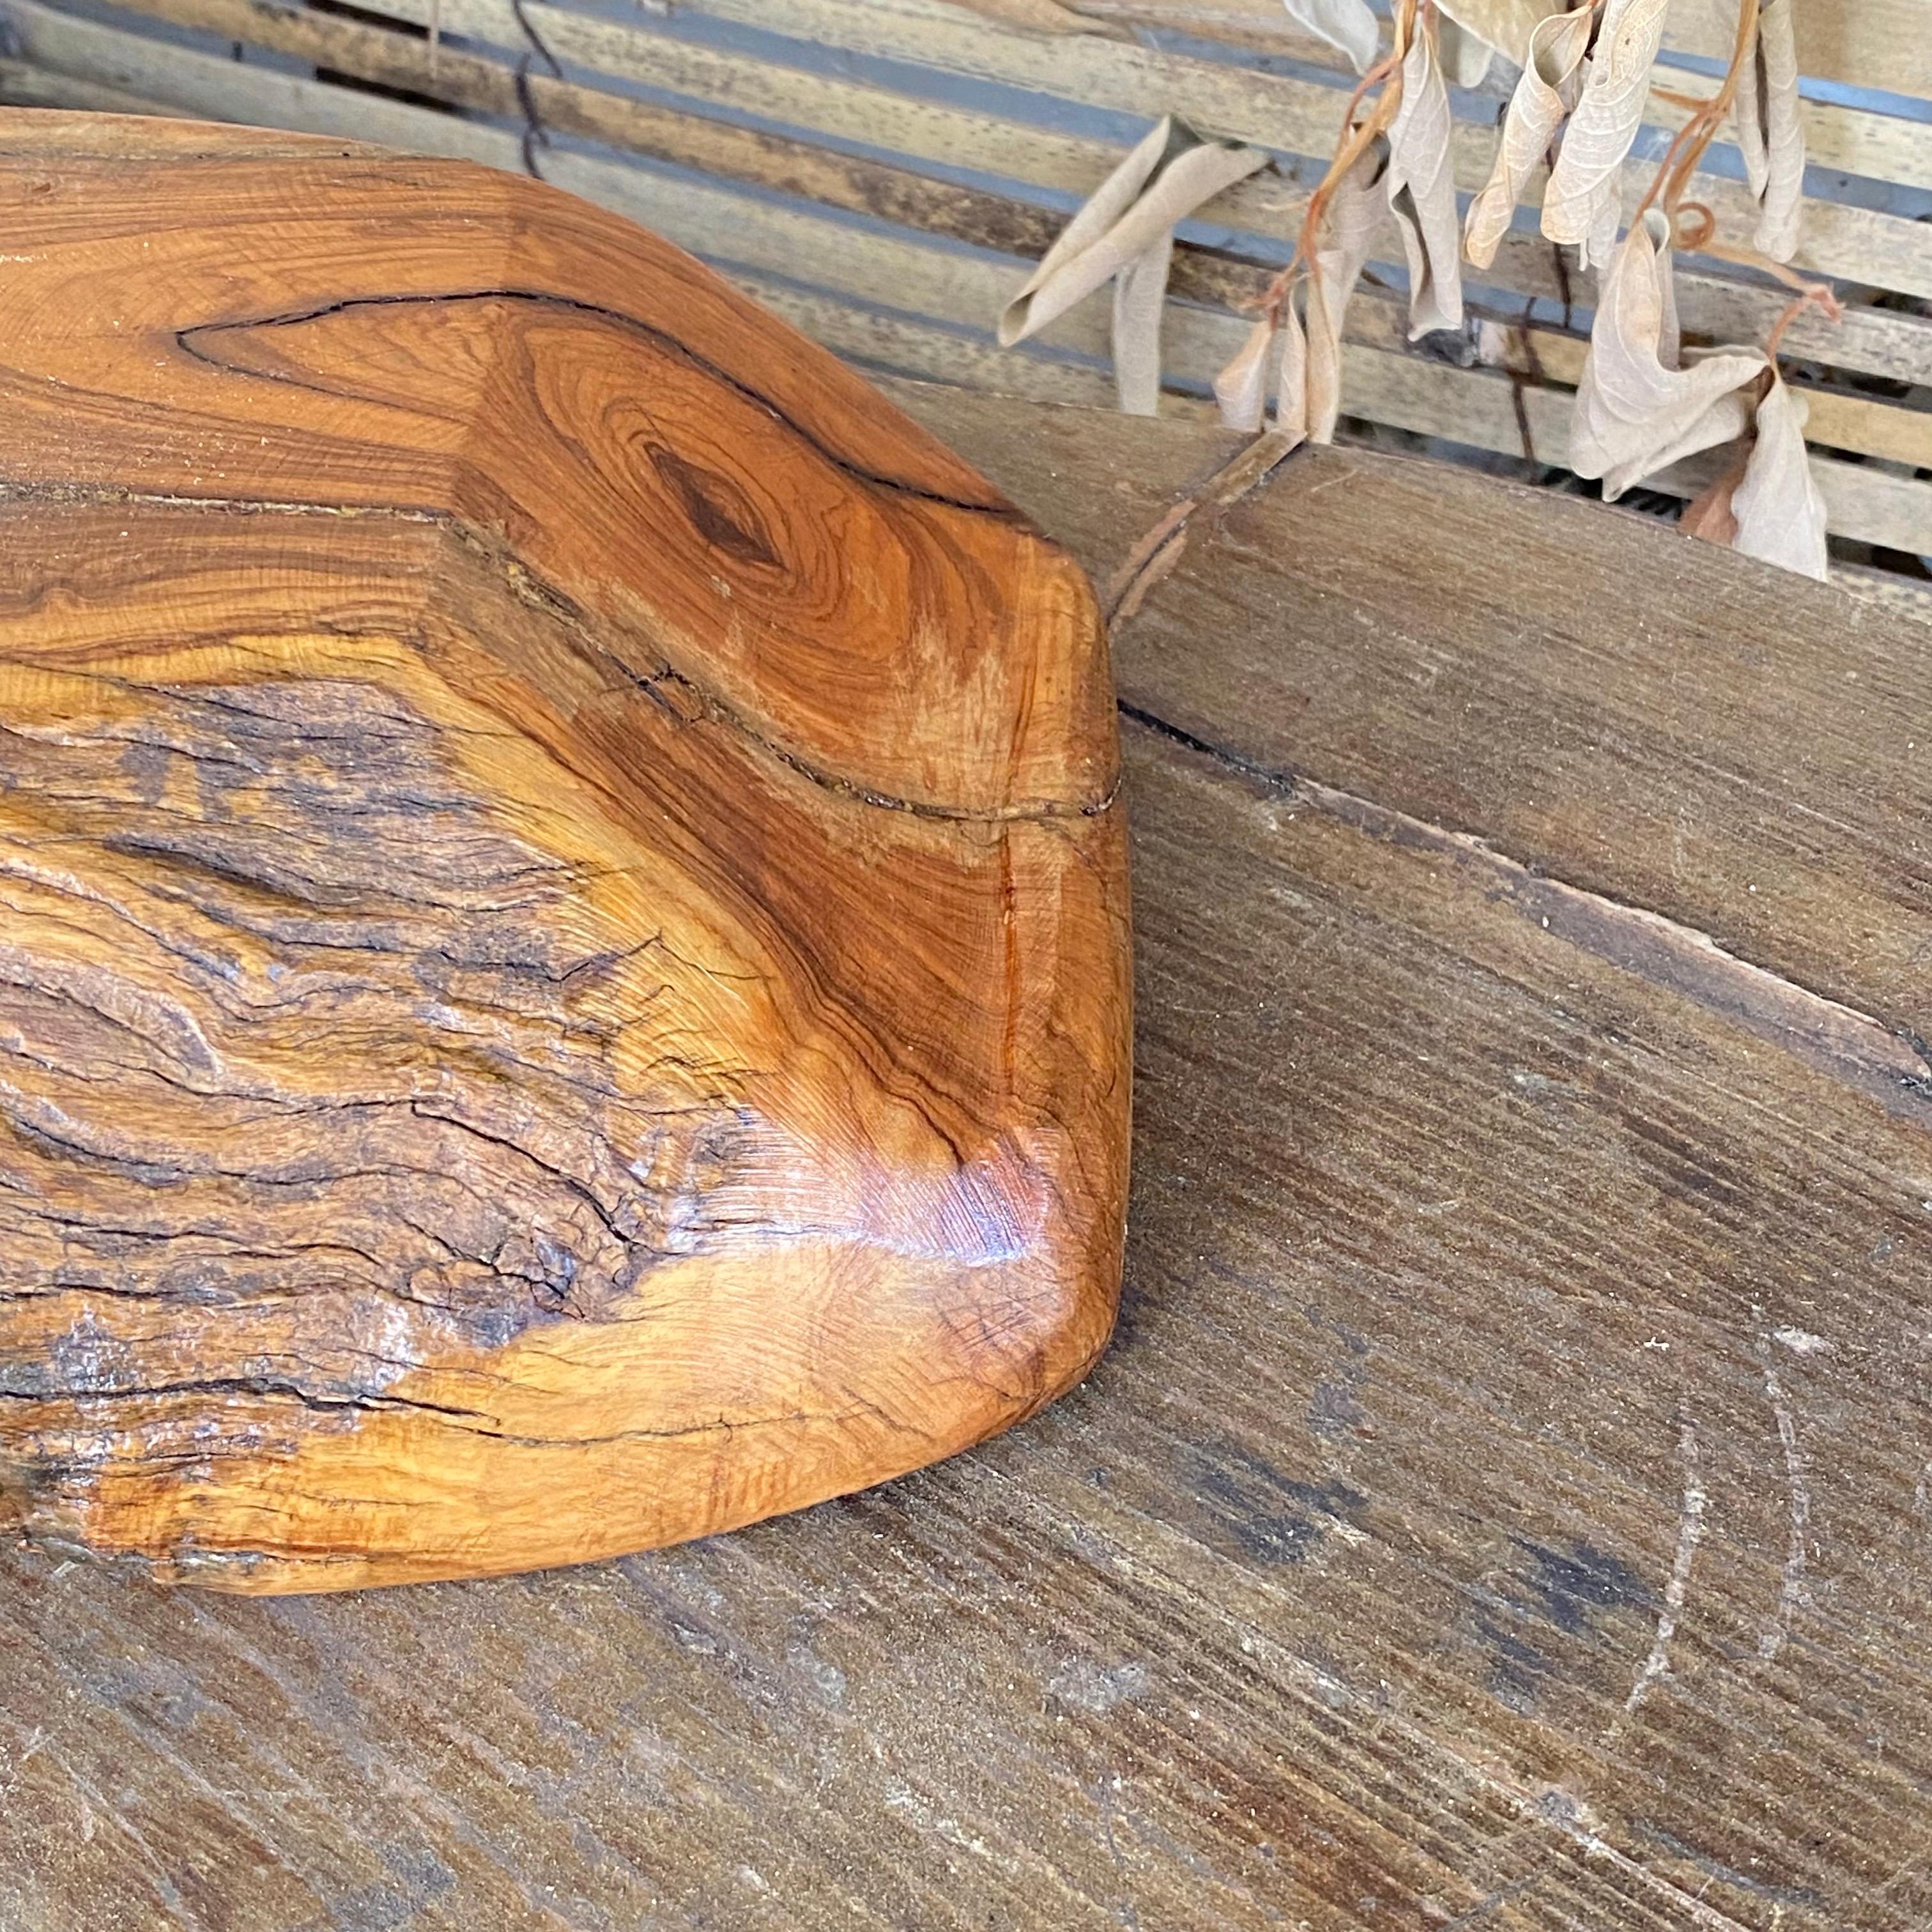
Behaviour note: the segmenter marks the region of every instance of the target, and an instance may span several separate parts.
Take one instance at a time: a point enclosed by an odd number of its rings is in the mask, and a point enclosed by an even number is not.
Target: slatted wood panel
[[[1172,406],[1186,412],[1240,339],[1250,302],[1294,233],[1353,77],[1269,0],[1072,0],[1063,34],[1024,32],[952,0],[696,0],[664,13],[577,0],[389,0],[327,10],[268,0],[132,0],[81,16],[34,0],[0,0],[12,42],[0,89],[14,100],[184,112],[302,128],[529,168],[654,226],[716,263],[809,331],[866,365],[1059,400],[1102,400],[1107,393],[1105,303],[1096,299],[1018,352],[992,348],[991,322],[1025,269],[1148,118],[1167,110],[1276,152],[1278,170],[1240,184],[1210,206],[1177,259],[1165,345]],[[1802,57],[1823,79],[1890,89],[1877,106],[1806,103],[1813,184],[1799,262],[1852,298],[1842,325],[1803,317],[1786,340],[1812,398],[1810,433],[1834,532],[1891,551],[1932,551],[1932,124],[1914,116],[1932,97],[1932,0],[1800,0]],[[1472,296],[1472,332],[1485,319],[1484,355],[1407,344],[1404,306],[1388,286],[1368,285],[1351,310],[1345,405],[1358,418],[1548,470],[1562,466],[1592,288],[1527,227],[1518,230]],[[1720,262],[1685,262],[1681,302],[1690,340],[1760,340],[1784,303],[1780,292]],[[1677,0],[1670,44],[1706,57],[1728,42],[1727,0]],[[1453,154],[1465,190],[1486,172],[1496,98],[1465,100]],[[1709,176],[1697,190],[1737,228],[1744,208],[1738,184]],[[1651,481],[1682,494],[1709,475],[1708,461]],[[1650,118],[1660,140],[1685,110],[1654,96]],[[1714,83],[1682,67],[1659,77],[1692,96]],[[1378,253],[1400,261],[1392,226]],[[1648,172],[1630,164],[1629,194]]]

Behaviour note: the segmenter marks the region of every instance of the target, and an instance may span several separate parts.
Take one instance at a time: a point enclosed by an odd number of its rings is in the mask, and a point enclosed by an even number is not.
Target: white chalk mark
[[[1807,1536],[1810,1508],[1806,1462],[1797,1436],[1793,1415],[1774,1366],[1768,1359],[1763,1364],[1766,1392],[1773,1411],[1785,1461],[1790,1498],[1788,1546],[1775,1615],[1759,1640],[1758,1655],[1768,1661],[1778,1656],[1789,1635],[1793,1612],[1804,1603]]]
[[[1636,1710],[1654,1684],[1668,1673],[1670,1648],[1684,1601],[1703,1526],[1707,1495],[1702,1484],[1697,1442],[1694,1426],[1687,1419],[1680,1424],[1680,1451],[1684,1466],[1684,1493],[1677,1544],[1651,1649],[1636,1676],[1624,1706],[1626,1714]]]

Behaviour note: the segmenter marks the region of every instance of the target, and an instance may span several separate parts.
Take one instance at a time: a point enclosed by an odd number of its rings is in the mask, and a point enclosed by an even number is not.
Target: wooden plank
[[[1932,786],[1916,691],[1932,665],[1932,633],[1836,592],[1660,530],[1654,521],[1411,459],[1309,451],[1226,514],[1198,554],[1190,549],[1144,614],[1115,630],[1122,697],[1256,766],[1351,786],[1420,819],[1483,836],[1532,866],[1708,932],[1734,952],[1912,1035],[1932,1036],[1932,1004],[1918,949],[1932,938]],[[1000,478],[1025,508],[1050,506],[1088,566],[1103,581],[1175,489],[1238,445],[1183,424],[1144,438],[1090,424],[1084,412],[1046,412]],[[914,388],[895,392],[969,458],[994,459],[978,398]],[[1370,615],[1346,622],[1322,616],[1341,575]],[[1088,494],[1065,488],[1076,452],[1090,465]],[[1131,460],[1148,470],[1146,486],[1124,492]],[[1848,877],[1840,872],[1847,845],[1866,854]]]
[[[1299,154],[1324,155],[1334,147],[1347,95],[1340,88],[1218,62],[1165,54],[1101,37],[1040,38],[1004,31],[925,0],[793,0],[785,17],[789,34],[829,45],[918,62],[948,71],[1137,114],[1180,113],[1206,131]],[[1806,200],[1804,231],[1795,261],[1813,270],[1916,295],[1932,296],[1932,230],[1906,218],[1814,199]],[[1495,139],[1493,131],[1458,122],[1450,146],[1458,187],[1473,190],[1487,178]],[[1751,207],[1742,184],[1700,174],[1696,191],[1732,232],[1749,230]],[[704,11],[746,24],[770,26],[761,0],[704,0]],[[1624,171],[1627,202],[1641,195],[1655,166],[1632,161]]]
[[[1107,175],[1125,151],[1118,146],[702,44],[534,0],[526,0],[520,17],[561,62],[687,96],[713,107],[775,119],[835,140],[864,144],[944,166],[984,171],[995,157],[999,173],[1034,188],[1084,197]],[[1852,304],[1839,326],[1803,316],[1786,337],[1792,354],[1897,380],[1918,380],[1932,374],[1932,322],[1910,313]],[[1702,271],[1693,260],[1680,266],[1678,292],[1684,328],[1712,340],[1762,340],[1785,303],[1780,292]],[[1203,208],[1202,220],[1281,242],[1292,242],[1300,230],[1306,196],[1291,182],[1266,174],[1236,184]],[[1506,237],[1486,279],[1498,286],[1568,302],[1572,291],[1554,272],[1552,250],[1526,232]],[[436,0],[445,26],[524,56],[530,52],[518,14],[505,0]],[[427,24],[433,0],[382,0],[382,11],[415,24]],[[1378,244],[1390,262],[1402,258],[1391,222]],[[172,7],[176,0],[141,0],[142,7]]]
[[[404,1924],[565,1931],[710,1921],[762,1931],[1195,1930],[1634,1928],[1636,1932],[1915,1932],[1932,1913],[1925,1737],[1932,1431],[1922,1371],[1932,1300],[1927,1122],[1760,1024],[1780,983],[1670,950],[1667,930],[1353,791],[1263,778],[1157,721],[1127,727],[1140,953],[1137,1180],[1126,1322],[1112,1355],[1072,1402],[985,1450],[860,1498],[667,1555],[528,1579],[268,1606],[134,1590],[113,1574],[0,1552],[9,1669],[0,1682],[0,1921],[43,1932],[170,1924],[250,1932]],[[1060,418],[956,395],[943,419],[996,450],[1032,506],[1121,546],[1138,527],[1138,492],[1214,461],[1220,440],[1169,425]],[[1634,583],[1630,632],[1676,633],[1660,683],[1725,693],[1761,640],[1765,574],[1717,555],[1694,577],[1706,621],[1687,629],[1678,540],[1532,498],[1555,513],[1571,572]],[[1418,532],[1413,518],[1349,554],[1338,543],[1277,649],[1398,632],[1382,552]],[[1442,592],[1478,631],[1560,640],[1576,620],[1567,582],[1526,571],[1510,604],[1475,607],[1453,559]],[[1534,684],[1493,753],[1533,790],[1565,776],[1574,702]],[[1795,735],[1844,742],[1873,722],[1838,632],[1792,697]],[[1312,455],[1280,472],[1307,513],[1353,486],[1358,454]],[[1785,733],[1738,740],[1753,783],[1808,796]],[[1868,898],[1890,862],[1861,831],[1824,825],[1851,896]],[[1874,795],[1916,798],[1916,760],[1882,730],[1868,750]],[[1473,487],[1514,530],[1516,493],[1418,466],[1370,466]],[[1400,591],[1426,616],[1444,555],[1425,546]],[[1221,701],[1285,730],[1274,688],[1229,684]],[[1378,729],[1390,693],[1369,677],[1348,684],[1362,739]],[[1410,685],[1442,674],[1436,634],[1411,628]],[[1885,894],[1880,950],[1924,923]],[[1877,617],[1859,620],[1857,652],[1903,647]],[[1574,790],[1570,815],[1584,848],[1599,798]],[[1233,672],[1221,632],[1187,640]],[[1871,933],[1840,939],[1856,974]]]
[[[833,295],[931,318],[992,317],[1003,304],[1020,269],[926,240],[835,223],[806,209],[560,149],[544,157],[546,177],[643,223],[728,270],[797,280],[803,267]],[[517,169],[526,158],[520,140],[506,130],[410,106],[143,40],[20,0],[12,0],[21,41],[34,61],[118,86],[139,76],[193,112],[217,111],[332,134],[351,134]],[[1345,403],[1352,413],[1493,452],[1560,464],[1568,446],[1569,398],[1545,388],[1515,388],[1506,377],[1430,361],[1358,339],[1346,356]],[[1932,486],[1877,469],[1815,458],[1833,530],[1841,536],[1910,552],[1932,548]],[[1165,356],[1173,380],[1204,386],[1235,351],[1246,325],[1237,316],[1170,302]],[[1924,418],[1850,398],[1826,406],[1840,435],[1910,452]],[[1058,322],[1042,335],[1041,346],[1105,357],[1105,311],[1094,302]],[[875,197],[874,173],[830,157],[812,176],[821,188],[842,172],[855,200]],[[1392,342],[1394,330],[1364,307],[1351,332]],[[1692,494],[1707,478],[1697,470],[1652,480],[1655,486]],[[986,217],[981,239],[994,239],[1001,218]],[[369,100],[366,122],[352,103]]]
[[[1922,0],[1850,0],[1846,4],[1798,8],[1794,16],[1801,71],[1804,74],[1906,95],[1932,96],[1932,12]],[[1158,29],[1329,64],[1338,58],[1282,19],[1276,0],[1064,0],[1073,13],[1100,26]],[[1666,17],[1664,43],[1666,51],[1722,62],[1729,59],[1736,20],[1727,0],[1675,0]]]

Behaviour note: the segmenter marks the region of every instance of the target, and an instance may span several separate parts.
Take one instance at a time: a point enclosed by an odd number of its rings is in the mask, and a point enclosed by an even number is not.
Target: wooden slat
[[[640,220],[727,268],[818,284],[832,295],[931,318],[992,316],[1009,292],[1014,269],[916,237],[882,233],[712,184],[672,178],[558,149],[542,164],[550,178]],[[136,74],[186,109],[386,141],[518,168],[524,158],[520,140],[508,131],[144,40],[16,0],[16,18],[28,57],[50,68],[77,68],[90,82],[128,86]],[[1352,413],[1500,454],[1524,454],[1521,423],[1528,421],[1534,458],[1559,464],[1568,446],[1568,400],[1552,391],[1525,388],[1519,403],[1508,380],[1358,344],[1348,353],[1345,402]],[[1820,458],[1815,469],[1838,533],[1902,550],[1932,548],[1932,486]],[[1204,384],[1238,346],[1244,326],[1238,318],[1174,302],[1169,306],[1166,362],[1178,380]],[[1105,355],[1105,319],[1100,305],[1090,303],[1046,332],[1042,346]],[[1654,480],[1687,494],[1702,485],[1702,472]]]
[[[130,0],[133,7],[170,23],[244,41],[362,79],[430,94],[484,113],[517,117],[527,103],[548,130],[579,135],[696,170],[900,224],[980,248],[1034,259],[1045,253],[1062,223],[1058,213],[986,191],[931,179],[910,171],[532,73],[520,77],[494,62],[338,16],[248,0]],[[1816,400],[1812,440],[1837,448],[1906,461],[1932,460],[1932,420],[1863,398],[1825,393]],[[1251,306],[1265,288],[1268,274],[1182,244],[1172,283],[1176,294],[1236,308]],[[1580,375],[1582,344],[1546,329],[1532,330],[1525,341],[1522,371],[1574,386]],[[1379,347],[1400,347],[1404,327],[1394,298],[1368,286],[1352,311],[1355,336]],[[1391,260],[1400,253],[1391,223],[1382,244]]]
[[[1087,1388],[1024,1430],[940,1468],[801,1516],[656,1557],[511,1581],[266,1606],[131,1588],[118,1576],[1,1551],[0,1923],[54,1932],[121,1926],[592,1928],[712,1923],[766,1932],[1112,1932],[1408,1931],[1463,1922],[1484,1932],[1916,1932],[1932,1918],[1925,1492],[1932,1466],[1923,1338],[1932,1324],[1931,1142],[1922,1096],[1874,1092],[1900,1042],[1630,905],[1511,861],[1504,825],[1432,823],[1354,788],[1292,782],[1147,709],[1148,659],[1176,652],[1162,590],[1124,634],[1136,712],[1126,725],[1139,945],[1137,1183],[1122,1334]],[[1872,1006],[1928,928],[1924,904],[1900,896],[1896,844],[1924,823],[1923,763],[1903,732],[1923,670],[1921,629],[1623,518],[1418,465],[1319,451],[1298,456],[1231,518],[1216,621],[1184,632],[1188,703],[1250,734],[1360,746],[1492,652],[1526,669],[1514,708],[1455,724],[1485,802],[1564,794],[1550,850],[1595,865],[1630,831],[1660,884],[1673,830],[1687,846],[1676,905],[1718,890],[1723,934],[1760,916],[1760,823],[1804,826],[1832,902],[1777,901],[1750,935],[1784,957],[1838,926],[1834,985]],[[914,405],[1102,567],[1230,445],[1191,426],[1052,413],[950,393]],[[1497,598],[1468,569],[1469,533],[1562,554]],[[1286,673],[1360,643],[1379,653],[1292,710]],[[1289,530],[1288,560],[1252,560],[1244,514]],[[1635,826],[1620,758],[1668,777]],[[1780,1000],[1832,1028],[1841,1058],[1772,1019]],[[1215,541],[1201,531],[1174,590],[1201,598]],[[1680,782],[1708,816],[1670,823]],[[1864,740],[1862,791],[1835,760]]]
[[[1034,188],[1084,198],[1125,152],[1118,146],[728,50],[532,0],[526,0],[522,17],[561,62],[682,94],[714,107],[769,118],[838,141],[861,143],[946,167],[995,170]],[[1894,380],[1921,380],[1932,374],[1932,321],[1899,310],[1852,306],[1838,326],[1802,316],[1786,337],[1792,353]],[[1679,264],[1678,301],[1686,329],[1714,341],[1763,339],[1786,301],[1780,292],[1702,272],[1693,260]],[[1201,211],[1203,220],[1290,244],[1299,232],[1306,197],[1290,184],[1264,175],[1237,184]],[[1568,298],[1548,245],[1520,231],[1505,239],[1485,282],[1546,298]],[[526,55],[530,50],[508,0],[437,0],[446,28]],[[381,11],[419,26],[428,22],[434,0],[380,0]],[[1380,245],[1390,261],[1400,259],[1392,224],[1385,223]]]
[[[788,34],[833,46],[914,61],[949,72],[1053,94],[1091,105],[1151,116],[1174,111],[1209,132],[1302,154],[1327,154],[1336,141],[1346,95],[1339,88],[1225,64],[1160,53],[1104,38],[1076,37],[1051,40],[1002,31],[927,0],[792,0],[784,19]],[[1806,201],[1804,234],[1796,261],[1816,272],[1919,296],[1932,296],[1932,227],[1899,217],[1814,199]],[[1460,122],[1452,135],[1451,152],[1459,187],[1474,190],[1488,176],[1494,132]],[[1699,175],[1696,192],[1734,232],[1748,232],[1754,217],[1742,184]],[[772,17],[761,0],[704,0],[704,10],[723,18],[769,28]],[[1626,201],[1641,194],[1655,167],[1633,161],[1624,170]]]
[[[1792,10],[1800,70],[1803,74],[1907,95],[1932,97],[1932,6],[1925,0],[1838,0],[1836,4],[1798,6]],[[1728,59],[1735,36],[1736,16],[1728,0],[1680,0],[1670,10],[1665,45],[1676,51],[1721,60]]]
[[[1932,96],[1932,10],[1924,0],[1843,0],[1843,4],[1802,6],[1793,13],[1801,70],[1806,75],[1906,95]],[[1338,58],[1284,20],[1276,0],[1064,0],[1070,11],[1100,26],[1158,29],[1329,64]],[[1724,62],[1729,58],[1736,27],[1730,0],[1673,0],[1665,22],[1666,50]]]
[[[901,169],[533,74],[518,77],[493,62],[333,16],[262,4],[264,0],[135,0],[135,4],[171,23],[241,40],[392,87],[427,93],[488,114],[519,116],[526,102],[549,130],[581,135],[686,166],[913,226],[982,248],[1035,257],[1045,252],[1060,223],[1054,212],[981,190],[934,181]],[[1864,398],[1825,392],[1815,397],[1810,436],[1826,446],[1910,463],[1932,462],[1932,418]],[[1238,308],[1252,303],[1265,285],[1267,274],[1183,245],[1177,257],[1173,284],[1176,294]],[[1522,336],[1521,372],[1574,386],[1580,374],[1582,344],[1544,328]],[[1400,349],[1403,332],[1397,302],[1368,286],[1352,310],[1351,335],[1376,347]]]

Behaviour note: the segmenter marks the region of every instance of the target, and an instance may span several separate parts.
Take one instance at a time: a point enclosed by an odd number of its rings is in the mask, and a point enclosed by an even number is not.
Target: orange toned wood
[[[454,164],[242,131],[20,113],[0,118],[0,1512],[45,1544],[136,1556],[160,1576],[254,1592],[334,1588],[571,1562],[706,1534],[876,1481],[956,1450],[1027,1414],[1080,1378],[1106,1343],[1118,1287],[1128,1096],[1128,941],[1114,714],[1102,638],[1085,580],[984,482],[855,378],[666,244],[543,186]]]

